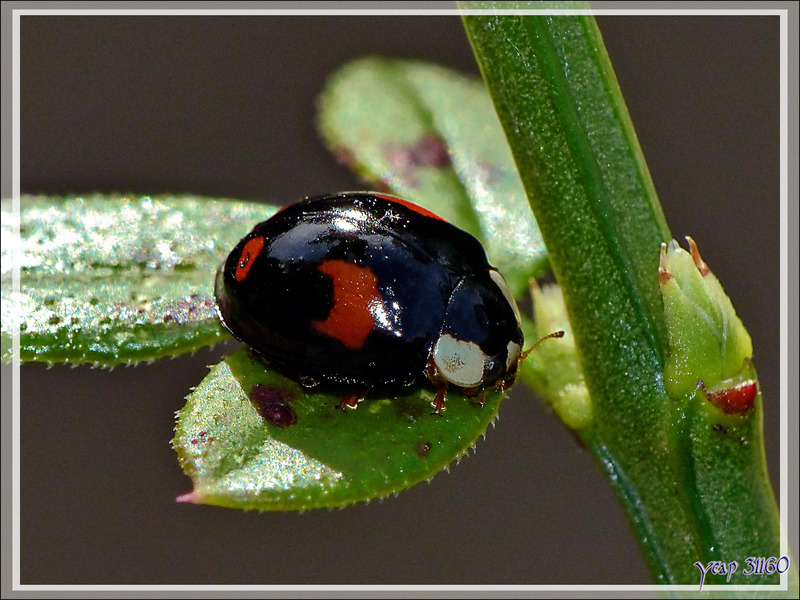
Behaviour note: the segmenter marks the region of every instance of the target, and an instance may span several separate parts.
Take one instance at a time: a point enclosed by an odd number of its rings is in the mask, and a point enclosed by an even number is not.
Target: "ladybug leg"
[[[494,388],[495,390],[500,392],[504,392],[511,387],[514,383],[516,379],[516,368],[513,372],[509,373],[505,378],[502,378],[497,381]]]
[[[363,400],[366,396],[369,390],[364,390],[351,393],[344,396],[337,405],[337,408],[341,410],[349,409],[353,409],[357,408],[358,403]]]
[[[485,402],[485,398],[488,391],[487,387],[483,389],[477,387],[469,390],[465,390],[466,395],[470,396],[470,401],[474,404],[482,407]]]
[[[437,387],[437,391],[435,399],[431,403],[434,408],[433,414],[441,415],[445,408],[445,403],[447,392],[447,383],[442,383]]]
[[[448,383],[443,377],[441,377],[435,363],[431,360],[426,367],[426,375],[430,382],[436,386],[436,398],[430,403],[434,408],[433,414],[441,415],[445,409],[445,405]]]

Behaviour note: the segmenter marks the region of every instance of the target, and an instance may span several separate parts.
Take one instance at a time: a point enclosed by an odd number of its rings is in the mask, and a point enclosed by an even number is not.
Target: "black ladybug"
[[[459,386],[472,396],[490,387],[504,388],[513,383],[523,342],[518,309],[502,276],[488,263],[483,248],[475,238],[428,211],[405,200],[378,193],[350,192],[310,198],[285,208],[255,228],[241,240],[218,271],[215,292],[218,310],[225,328],[267,360],[306,385],[328,382],[361,392],[345,402],[353,408],[368,389],[390,385],[408,385],[424,373],[437,388],[435,412],[442,412],[448,385]]]

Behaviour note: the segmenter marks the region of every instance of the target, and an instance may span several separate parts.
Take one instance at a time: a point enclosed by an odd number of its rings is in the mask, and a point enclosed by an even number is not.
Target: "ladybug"
[[[355,407],[371,388],[410,385],[424,374],[436,387],[435,414],[444,410],[447,386],[454,385],[473,397],[492,387],[504,390],[513,383],[523,343],[519,310],[501,274],[488,263],[484,250],[476,238],[421,207],[399,198],[373,192],[349,192],[309,198],[284,208],[254,229],[238,243],[217,272],[215,291],[218,312],[225,327],[267,361],[308,387],[322,382],[355,390],[339,406]]]

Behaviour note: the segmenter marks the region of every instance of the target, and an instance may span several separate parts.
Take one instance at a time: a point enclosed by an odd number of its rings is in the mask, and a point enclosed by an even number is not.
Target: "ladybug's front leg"
[[[426,366],[425,373],[429,381],[435,385],[436,389],[436,394],[435,399],[430,403],[434,408],[433,414],[441,415],[445,408],[445,404],[447,393],[448,383],[440,374],[433,359],[429,359],[428,363]]]
[[[366,396],[369,390],[358,390],[344,396],[337,405],[337,409],[344,410],[348,408],[353,409],[357,408],[358,403],[362,401]]]
[[[445,404],[447,392],[447,384],[442,382],[437,388],[436,397],[430,404],[435,408],[432,414],[441,415],[445,408]]]

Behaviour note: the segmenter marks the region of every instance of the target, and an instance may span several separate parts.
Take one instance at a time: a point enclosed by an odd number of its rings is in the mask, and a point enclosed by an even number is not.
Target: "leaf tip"
[[[189,503],[196,504],[201,503],[201,498],[199,494],[193,489],[191,492],[178,496],[175,501],[179,503]]]

